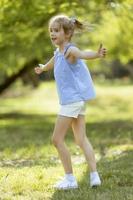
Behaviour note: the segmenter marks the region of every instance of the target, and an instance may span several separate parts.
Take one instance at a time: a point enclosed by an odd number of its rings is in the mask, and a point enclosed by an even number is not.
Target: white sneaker
[[[78,185],[76,179],[72,181],[68,180],[65,176],[62,180],[57,182],[54,186],[55,189],[66,190],[70,189],[74,189],[78,188]]]
[[[99,176],[98,173],[92,176],[90,174],[90,186],[93,187],[100,186],[101,185],[101,181]]]

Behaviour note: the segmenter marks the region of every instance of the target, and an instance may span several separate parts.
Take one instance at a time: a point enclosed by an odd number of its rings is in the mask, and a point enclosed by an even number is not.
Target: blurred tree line
[[[92,32],[84,33],[75,36],[74,40],[81,49],[97,49],[100,43],[104,44],[108,50],[108,54],[107,58],[100,61],[94,61],[92,69],[92,72],[97,75],[101,74],[108,78],[125,77],[133,78],[133,42],[132,38],[133,32],[133,3],[129,0],[121,0],[117,1],[109,0],[66,0],[50,0],[46,1],[42,0],[1,0],[0,3],[0,71],[1,69],[0,78],[0,93],[1,93],[19,78],[21,79],[24,84],[31,84],[36,87],[39,83],[39,79],[45,79],[53,77],[53,74],[48,72],[39,77],[34,72],[34,67],[39,63],[46,63],[53,55],[54,48],[51,44],[48,29],[48,22],[51,17],[57,14],[63,13],[71,17],[75,16],[80,20],[89,22],[94,24],[94,29]]]

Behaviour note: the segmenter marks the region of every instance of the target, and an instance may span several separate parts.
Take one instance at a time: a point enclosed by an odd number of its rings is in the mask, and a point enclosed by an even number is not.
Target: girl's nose
[[[51,35],[52,38],[54,35],[54,33],[49,34]]]

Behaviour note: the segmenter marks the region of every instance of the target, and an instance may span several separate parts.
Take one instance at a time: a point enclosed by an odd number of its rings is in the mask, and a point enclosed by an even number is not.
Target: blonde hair
[[[69,16],[63,15],[59,15],[52,17],[49,22],[49,30],[51,26],[54,23],[58,23],[60,28],[64,28],[63,29],[65,33],[65,34],[69,34],[70,32],[70,38],[72,37],[75,32],[79,32],[83,30],[88,29],[88,30],[90,29],[89,26],[86,25],[81,22],[75,18],[74,17],[72,18],[67,17]]]

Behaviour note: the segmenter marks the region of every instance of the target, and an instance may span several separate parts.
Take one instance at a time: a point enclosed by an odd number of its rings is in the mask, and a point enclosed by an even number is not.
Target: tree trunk
[[[127,63],[126,67],[129,72],[131,78],[133,81],[133,60],[130,60],[128,64]]]
[[[119,59],[114,59],[116,60],[113,60],[111,64],[112,78],[122,78],[126,76],[129,76],[129,72],[125,66],[121,63]]]
[[[11,75],[11,76],[6,78],[2,84],[0,84],[0,94],[2,94],[6,88],[7,89],[15,80],[16,82],[16,79],[20,77],[24,74],[30,69],[34,67],[34,66],[38,64],[38,60],[36,59],[34,59],[32,60],[27,63],[15,74]]]

